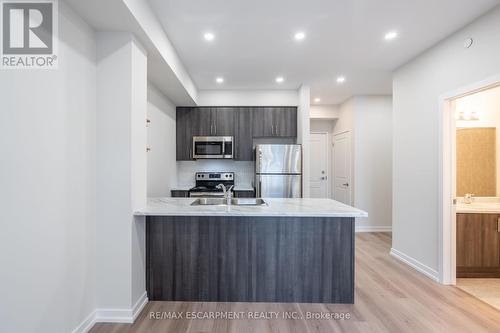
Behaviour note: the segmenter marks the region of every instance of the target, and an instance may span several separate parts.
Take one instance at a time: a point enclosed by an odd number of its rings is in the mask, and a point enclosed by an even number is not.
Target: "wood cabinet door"
[[[258,108],[252,108],[253,118],[252,125],[253,133],[253,137],[272,137],[274,134],[274,123],[273,108],[267,107],[260,107]]]
[[[192,160],[192,144],[193,128],[191,123],[192,119],[192,108],[188,107],[178,107],[176,110],[176,160],[180,161],[185,160]]]
[[[273,109],[273,121],[274,125],[273,136],[284,137],[297,137],[297,107],[282,107]]]
[[[236,108],[232,107],[219,107],[212,110],[212,114],[214,126],[214,135],[221,136],[235,136],[235,120]]]
[[[461,267],[466,268],[474,267],[479,268],[500,268],[500,239],[498,229],[500,215],[494,214],[457,214],[457,224],[456,235],[457,239],[456,246],[456,252],[457,276]]]
[[[210,136],[215,135],[214,122],[212,116],[213,113],[212,108],[206,107],[192,107],[190,113],[190,124],[188,125],[192,127],[193,136]]]
[[[253,152],[253,133],[252,129],[253,119],[253,113],[251,108],[237,108],[235,116],[234,129],[235,136],[234,138],[235,142],[234,147],[234,159],[241,161],[251,161],[254,159]]]

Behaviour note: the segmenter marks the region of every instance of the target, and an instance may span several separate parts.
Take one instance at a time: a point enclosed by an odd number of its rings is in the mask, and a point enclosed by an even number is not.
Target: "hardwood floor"
[[[356,296],[354,305],[314,304],[238,303],[149,302],[134,324],[96,324],[90,333],[144,333],[167,332],[183,333],[208,332],[260,332],[394,332],[500,332],[500,311],[473,297],[456,287],[440,285],[389,256],[390,244],[390,233],[363,233],[356,235]],[[151,313],[159,312],[164,316],[170,312],[180,312],[185,316],[188,311],[230,311],[246,313],[245,318],[229,320],[219,319],[151,319]],[[285,311],[295,312],[304,318],[292,319],[249,319],[247,313],[253,311],[276,312],[281,316]],[[348,313],[351,318],[342,320],[326,319],[305,319],[307,312],[318,313]]]

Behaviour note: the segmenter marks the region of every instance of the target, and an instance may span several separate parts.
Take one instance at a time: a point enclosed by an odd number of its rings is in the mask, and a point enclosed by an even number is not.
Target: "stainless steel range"
[[[217,188],[217,185],[222,184],[228,188],[233,185],[234,187],[234,172],[200,172],[195,174],[195,186],[189,190],[189,196],[192,197],[209,197],[207,198],[218,197],[223,198],[224,194],[222,189]]]

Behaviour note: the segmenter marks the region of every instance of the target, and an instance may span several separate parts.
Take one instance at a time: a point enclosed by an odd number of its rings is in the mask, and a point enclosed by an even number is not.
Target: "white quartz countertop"
[[[474,202],[470,204],[460,203],[458,203],[456,207],[456,212],[459,213],[482,213],[489,214],[487,213],[493,214],[500,213],[500,203],[498,202]]]
[[[135,215],[142,216],[279,216],[312,217],[368,217],[367,213],[358,209],[330,199],[268,199],[264,198],[267,204],[262,206],[190,206],[195,198],[149,198],[145,208],[135,212]]]

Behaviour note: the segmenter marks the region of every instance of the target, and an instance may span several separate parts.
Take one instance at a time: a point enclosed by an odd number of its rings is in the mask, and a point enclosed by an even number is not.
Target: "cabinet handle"
[[[497,221],[497,232],[500,232],[500,218],[498,218]]]
[[[210,130],[210,134],[213,135],[213,124],[211,124]]]

